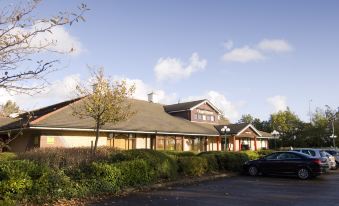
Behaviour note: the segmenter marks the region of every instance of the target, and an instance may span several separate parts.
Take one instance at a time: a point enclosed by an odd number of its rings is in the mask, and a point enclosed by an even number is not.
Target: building
[[[153,103],[151,95],[148,101],[130,99],[132,108],[136,112],[132,117],[127,120],[114,125],[108,123],[101,128],[98,146],[107,146],[114,147],[118,149],[139,149],[144,148],[158,150],[199,151],[221,151],[225,146],[225,139],[221,129],[224,125],[220,124],[221,111],[206,99],[169,105],[165,105]],[[95,139],[94,126],[95,122],[89,118],[81,119],[73,115],[73,111],[72,107],[81,102],[81,99],[74,99],[49,106],[9,118],[0,118],[0,138],[4,139],[9,141],[9,146],[16,152],[20,152],[39,147],[43,148],[48,147],[90,147],[93,143]],[[230,130],[227,134],[227,140],[228,150],[232,151],[247,150],[256,150],[264,148],[268,148],[268,139],[272,137],[266,133],[259,131],[251,124],[227,124]]]

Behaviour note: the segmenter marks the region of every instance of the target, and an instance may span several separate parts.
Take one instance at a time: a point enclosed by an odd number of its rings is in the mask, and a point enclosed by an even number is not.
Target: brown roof
[[[104,130],[120,130],[125,131],[169,133],[181,133],[195,135],[193,134],[202,135],[218,135],[218,133],[213,126],[213,125],[194,123],[182,118],[172,116],[164,111],[163,105],[140,100],[131,99],[132,110],[136,112],[131,118],[127,120],[114,125],[109,123],[105,124],[102,128]],[[73,111],[70,105],[73,101],[68,101],[68,104],[64,103],[62,107],[55,108],[52,104],[52,106],[43,108],[44,111],[48,110],[48,113],[38,110],[34,113],[45,114],[36,116],[33,121],[30,122],[30,127],[44,127],[57,128],[80,129],[93,129],[95,125],[94,120],[89,118],[81,119],[73,115]],[[81,103],[81,99],[80,101],[75,104]],[[0,128],[1,131],[4,128]]]
[[[262,137],[273,137],[271,133],[266,132],[262,131],[258,131],[261,133]]]
[[[247,126],[250,124],[246,123],[237,123],[235,124],[219,125],[214,126],[216,127],[216,129],[221,133],[219,134],[223,134],[223,132],[221,132],[221,128],[223,128],[224,126],[228,126],[226,127],[230,128],[230,132],[227,133],[230,134],[236,134],[240,132],[242,130]]]
[[[193,107],[205,101],[207,99],[202,99],[204,100],[200,100],[194,101],[186,102],[175,104],[169,105],[165,105],[164,108],[166,112],[180,111],[184,110],[188,110]]]

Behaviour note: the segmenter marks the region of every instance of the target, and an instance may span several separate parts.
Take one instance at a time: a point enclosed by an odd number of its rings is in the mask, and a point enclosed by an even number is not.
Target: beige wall
[[[136,137],[136,149],[150,149],[151,147],[151,140],[150,135],[144,134],[137,134]]]
[[[50,131],[52,132],[45,132],[41,135],[40,142],[40,146],[41,148],[52,147],[90,147],[92,141],[95,142],[95,133],[93,132],[82,132],[64,131],[56,132]],[[102,135],[101,133],[98,142],[98,146],[106,146],[107,144],[107,135],[103,133]]]

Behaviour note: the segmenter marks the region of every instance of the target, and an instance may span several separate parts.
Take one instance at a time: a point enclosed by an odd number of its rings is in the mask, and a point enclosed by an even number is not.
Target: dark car
[[[299,178],[304,180],[313,177],[317,176],[325,172],[326,170],[325,166],[322,165],[320,159],[311,157],[311,156],[296,152],[292,151],[287,151],[285,152],[279,152],[273,153],[262,158],[256,160],[248,161],[244,164],[244,171],[250,175],[255,176],[259,174],[272,175],[285,175],[296,176]]]

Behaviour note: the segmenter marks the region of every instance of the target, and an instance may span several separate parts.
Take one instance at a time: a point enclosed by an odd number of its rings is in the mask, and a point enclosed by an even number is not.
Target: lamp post
[[[277,131],[275,130],[271,133],[274,139],[274,146],[275,148],[274,149],[276,150],[276,140],[279,136],[280,133]]]
[[[227,143],[227,132],[230,132],[230,128],[226,127],[228,126],[223,126],[225,127],[221,128],[221,130],[224,134],[224,138],[225,142],[224,151],[227,151],[226,147],[227,148],[228,148]]]
[[[333,140],[333,146],[335,150],[336,147],[335,140],[337,137],[337,136],[333,134],[329,137]]]

